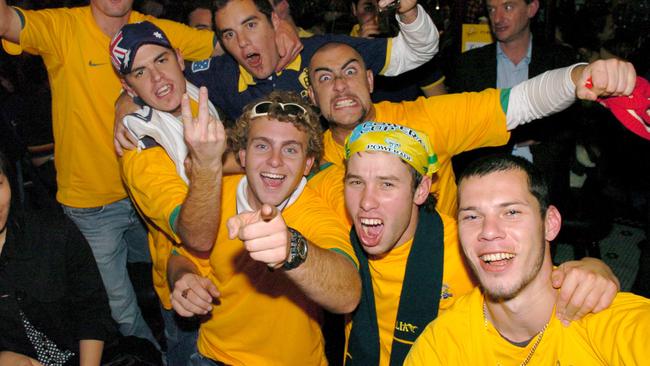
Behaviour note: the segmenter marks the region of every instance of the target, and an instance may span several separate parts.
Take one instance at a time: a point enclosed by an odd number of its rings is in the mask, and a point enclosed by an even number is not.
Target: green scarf
[[[431,321],[437,317],[442,285],[444,253],[444,233],[442,221],[437,212],[431,213],[420,207],[418,224],[408,258],[395,326],[390,361],[391,366],[401,366],[414,341]],[[346,366],[379,365],[380,345],[374,294],[367,256],[360,243],[354,227],[349,235],[359,263],[359,269],[362,281],[362,294],[359,306],[353,314],[351,330],[346,357]]]

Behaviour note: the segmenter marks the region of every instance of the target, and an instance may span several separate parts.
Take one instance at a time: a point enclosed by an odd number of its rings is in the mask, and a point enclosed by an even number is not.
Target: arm
[[[136,112],[139,108],[128,93],[122,92],[115,103],[114,137],[113,141],[115,150],[118,156],[123,156],[123,150],[131,150],[136,148],[137,144],[137,138],[131,134],[123,123],[124,117],[129,114]]]
[[[211,311],[213,299],[217,298],[221,295],[215,285],[207,278],[200,275],[197,267],[186,257],[174,253],[169,257],[167,271],[169,285],[172,290],[171,297],[172,308],[180,315],[186,317],[190,317],[196,315],[204,315]]]
[[[225,149],[225,132],[223,124],[209,115],[207,88],[201,87],[199,95],[199,112],[197,118],[193,118],[188,97],[184,96],[182,103],[182,111],[184,127],[184,136],[189,152],[188,156],[190,164],[189,175],[190,184],[187,197],[183,203],[175,227],[176,231],[184,244],[188,249],[205,253],[209,251],[215,242],[220,221],[221,195],[221,183],[223,170],[222,159]]]
[[[416,0],[402,0],[398,12],[398,22],[400,27],[400,31],[398,35],[391,39],[390,59],[382,73],[384,76],[394,76],[417,67],[428,61],[437,53],[439,38],[438,32],[431,18],[421,6],[416,4]],[[385,3],[390,2],[387,0],[381,0]]]
[[[565,262],[552,272],[553,287],[560,289],[556,307],[557,316],[566,326],[571,321],[580,319],[589,313],[597,313],[610,306],[620,288],[620,283],[609,267],[599,259],[586,257],[579,261],[573,261]]]
[[[336,313],[347,313],[352,311],[358,304],[360,298],[361,284],[360,278],[353,263],[342,255],[329,250],[323,249],[311,242],[307,241],[308,248],[306,261],[297,267],[285,272],[288,277],[311,299],[329,311]],[[262,262],[273,268],[280,268],[288,258],[291,236],[286,224],[276,208],[265,204],[261,209],[254,212],[247,212],[231,217],[227,223],[230,239],[239,238],[243,242],[245,247],[252,259]]]
[[[600,96],[612,96],[629,95],[634,88],[636,75],[633,65],[617,59],[597,60],[589,65],[579,64],[549,71],[521,83],[512,88],[509,92],[509,98],[506,106],[507,128],[511,130],[524,123],[564,110],[573,103],[576,97],[586,100],[594,100]],[[588,78],[593,86],[590,88],[586,86]]]
[[[0,0],[0,37],[14,43],[18,43],[22,26],[20,18],[15,10],[11,7],[7,5],[6,0]]]
[[[275,71],[278,72],[282,70],[290,63],[294,60],[303,49],[303,45],[299,37],[295,24],[286,20],[280,19],[278,27],[276,30],[276,39],[275,39],[280,59]]]
[[[103,349],[104,342],[97,340],[85,339],[87,340],[80,340],[79,344],[80,362],[80,366],[96,366],[100,365]]]

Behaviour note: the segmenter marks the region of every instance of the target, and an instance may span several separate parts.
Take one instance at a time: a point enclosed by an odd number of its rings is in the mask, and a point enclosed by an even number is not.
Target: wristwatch
[[[292,228],[288,227],[288,231],[289,231],[291,235],[289,253],[287,260],[283,264],[282,268],[286,270],[290,270],[295,268],[299,266],[304,263],[307,257],[308,249],[307,241],[300,232]]]

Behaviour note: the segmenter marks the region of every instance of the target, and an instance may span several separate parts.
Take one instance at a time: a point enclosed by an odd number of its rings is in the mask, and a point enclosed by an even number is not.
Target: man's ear
[[[531,19],[534,17],[539,9],[539,1],[537,0],[532,0],[531,3],[527,5],[527,8],[528,18]]]
[[[240,149],[238,153],[240,162],[240,166],[241,164],[242,168],[245,168],[246,166],[246,159],[245,161],[246,155],[246,149]]]
[[[546,211],[545,220],[545,238],[548,242],[554,240],[557,236],[561,228],[561,216],[558,210],[554,205],[550,205]]]
[[[174,49],[176,56],[178,64],[179,63],[182,72],[183,71],[185,70],[185,63],[180,50],[177,48],[175,49]]]
[[[137,95],[137,94],[130,86],[126,80],[125,77],[120,77],[120,82],[123,88],[131,98],[135,98]]]
[[[305,164],[305,168],[303,172],[303,176],[308,176],[310,173],[312,168],[315,161],[315,159],[312,155],[311,157],[307,157]]]
[[[354,17],[356,18],[357,16],[357,9],[354,3],[350,3],[351,9],[351,11]]]
[[[426,200],[429,195],[432,182],[432,177],[424,175],[419,184],[416,188],[413,199],[413,202],[417,205],[422,205]]]
[[[315,95],[313,89],[310,82],[310,84],[307,89],[309,98],[311,102],[311,104],[315,106],[317,105],[316,102]]]
[[[366,75],[369,88],[369,92],[372,93],[374,89],[374,75],[372,71],[373,70],[367,69],[366,71]]]
[[[278,15],[277,15],[274,10],[271,14],[271,22],[274,29],[277,30],[279,26],[280,22],[280,19]]]

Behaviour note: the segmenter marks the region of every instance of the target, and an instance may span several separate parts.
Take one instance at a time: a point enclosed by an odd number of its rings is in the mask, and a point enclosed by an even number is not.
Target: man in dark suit
[[[493,35],[497,42],[465,52],[454,61],[449,63],[450,70],[446,74],[446,84],[450,92],[478,91],[491,87],[509,87],[550,69],[567,66],[577,61],[577,55],[571,48],[560,45],[544,43],[541,37],[533,39],[531,28],[531,21],[539,9],[539,0],[485,0]],[[481,149],[460,155],[454,159],[454,168],[458,173],[468,163],[476,158],[490,153],[509,152],[526,158],[540,168],[550,181],[552,196],[555,202],[562,202],[569,189],[569,162],[573,147],[569,123],[571,110],[549,117],[537,124],[525,126],[513,133],[509,144],[503,147]],[[565,119],[567,123],[550,124],[557,118]]]

